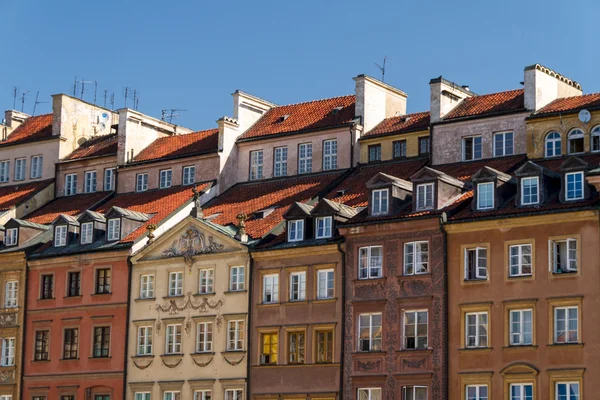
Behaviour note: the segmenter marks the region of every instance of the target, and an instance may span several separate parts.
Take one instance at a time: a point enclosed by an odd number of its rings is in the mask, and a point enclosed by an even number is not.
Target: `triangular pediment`
[[[472,175],[471,181],[475,182],[493,179],[499,179],[503,181],[509,181],[513,178],[507,174],[490,167],[486,166]]]
[[[59,214],[52,223],[52,225],[61,225],[65,224],[70,225],[79,226],[79,221],[74,217],[64,214]]]
[[[529,161],[523,165],[515,171],[515,175],[518,176],[539,175],[542,175],[543,168],[534,162]]]
[[[560,170],[564,171],[581,170],[586,170],[588,166],[588,164],[584,161],[578,157],[574,156],[571,157],[570,157],[560,166]]]
[[[350,218],[357,214],[358,211],[355,208],[324,198],[319,201],[319,203],[312,209],[311,214],[315,216],[330,215],[338,215],[343,217]]]
[[[412,181],[425,181],[438,179],[443,173],[429,167],[423,167],[409,178]]]
[[[312,205],[296,202],[290,206],[287,211],[283,214],[283,218],[288,219],[301,218],[305,218],[310,216],[313,207]]]
[[[412,183],[396,177],[391,175],[386,174],[382,172],[379,172],[366,182],[366,187],[370,189],[374,189],[387,186],[394,185],[400,187],[405,190],[412,191]]]

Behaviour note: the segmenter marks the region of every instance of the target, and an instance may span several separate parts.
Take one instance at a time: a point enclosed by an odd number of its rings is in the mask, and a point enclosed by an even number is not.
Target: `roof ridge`
[[[496,95],[501,94],[516,92],[524,92],[524,88],[520,88],[522,89],[514,89],[496,92],[491,93],[481,94],[476,96],[468,97],[462,100],[476,99],[480,99],[483,97]]]
[[[323,101],[332,100],[350,97],[356,97],[356,95],[354,94],[350,94],[346,95],[336,96],[332,97],[319,99],[306,101],[302,102],[285,104],[276,106],[271,108],[270,110],[277,109],[277,108],[301,105],[319,102]]]

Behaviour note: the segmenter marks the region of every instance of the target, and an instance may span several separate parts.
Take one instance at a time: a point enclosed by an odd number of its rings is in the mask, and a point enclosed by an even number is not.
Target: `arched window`
[[[551,132],[546,136],[545,143],[545,157],[551,157],[560,156],[562,153],[562,147],[560,134],[557,132]]]
[[[595,127],[594,127],[591,132],[591,151],[596,152],[600,151],[600,125]]]
[[[582,130],[578,129],[574,129],[569,132],[568,137],[568,154],[584,153],[584,134]]]

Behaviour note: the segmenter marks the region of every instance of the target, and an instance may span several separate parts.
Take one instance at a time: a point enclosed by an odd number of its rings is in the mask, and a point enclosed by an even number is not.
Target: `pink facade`
[[[77,174],[77,193],[85,193],[86,172],[96,172],[96,192],[115,190],[116,179],[114,174],[116,170],[116,155],[104,157],[73,161],[67,163],[63,162],[58,164],[56,183],[56,192],[59,197],[65,195],[65,184],[67,175]],[[112,187],[106,187],[107,180],[106,179],[107,170],[112,170],[113,175],[112,182]]]

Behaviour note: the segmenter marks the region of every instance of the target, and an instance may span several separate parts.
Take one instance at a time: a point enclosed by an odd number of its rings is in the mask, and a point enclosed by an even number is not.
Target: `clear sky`
[[[124,107],[124,87],[138,90],[140,111],[159,118],[163,108],[186,108],[176,123],[198,130],[214,127],[219,117],[232,114],[231,93],[239,89],[279,104],[286,104],[353,93],[354,83],[351,78],[362,73],[381,77],[375,64],[387,56],[386,82],[408,92],[408,112],[427,110],[429,106],[429,80],[440,75],[463,85],[468,84],[475,93],[486,93],[519,88],[525,65],[541,63],[581,83],[585,93],[600,91],[598,37],[600,2],[571,0],[521,1],[402,1],[314,0],[292,1],[222,1],[178,0],[164,1],[0,0],[0,41],[2,48],[0,71],[0,109],[10,109],[13,104],[12,87],[17,86],[20,94],[27,90],[25,111],[31,113],[37,90],[43,103],[38,105],[37,114],[51,111],[50,95],[61,92],[72,94],[75,76],[98,83],[97,104],[104,104],[104,90],[115,94],[115,108]],[[85,86],[84,100],[93,101],[93,84]],[[127,105],[132,106],[132,92]]]

